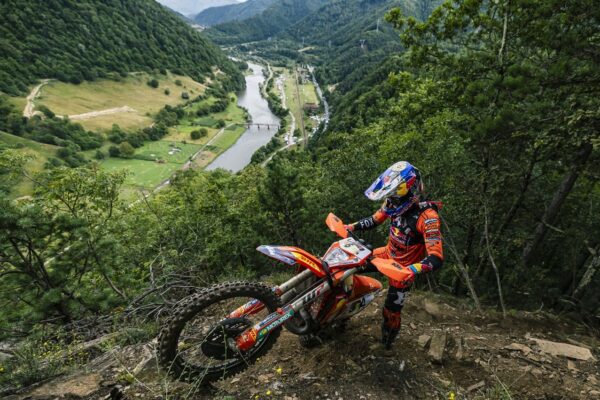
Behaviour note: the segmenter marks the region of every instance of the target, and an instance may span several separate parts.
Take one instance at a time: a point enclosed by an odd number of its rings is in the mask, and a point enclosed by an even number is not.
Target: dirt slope
[[[378,344],[382,297],[351,321],[346,332],[313,349],[303,349],[294,335],[284,332],[272,351],[243,373],[218,383],[214,388],[204,389],[171,381],[160,373],[153,357],[153,344],[138,345],[114,349],[83,369],[86,373],[56,380],[13,399],[55,398],[64,394],[68,398],[107,399],[113,398],[138,399],[329,399],[600,399],[599,338],[588,334],[585,327],[566,322],[549,315],[518,312],[504,319],[492,311],[481,317],[462,304],[451,304],[433,295],[413,294],[405,309],[402,334],[393,351],[385,353]],[[577,358],[595,357],[586,361],[549,354],[562,351],[576,351],[570,355]],[[534,338],[570,344],[559,346],[533,341]],[[87,391],[82,382],[90,382]]]

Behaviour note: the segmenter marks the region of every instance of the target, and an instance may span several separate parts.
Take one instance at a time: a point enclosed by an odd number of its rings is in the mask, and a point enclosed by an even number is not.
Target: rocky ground
[[[174,382],[162,374],[156,363],[153,343],[114,348],[100,356],[71,376],[58,378],[6,398],[9,399],[183,399],[332,399],[591,399],[600,398],[600,368],[597,360],[600,353],[600,339],[590,334],[589,329],[547,314],[517,312],[504,319],[494,311],[479,315],[463,304],[449,304],[449,300],[429,294],[414,294],[405,308],[402,333],[393,351],[384,352],[378,343],[382,297],[351,321],[346,332],[312,349],[301,348],[295,335],[284,332],[272,351],[244,372],[208,388]]]

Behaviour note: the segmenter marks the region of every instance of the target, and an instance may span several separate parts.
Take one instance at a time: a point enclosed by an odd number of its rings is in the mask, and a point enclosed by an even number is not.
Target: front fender
[[[289,246],[276,246],[262,245],[257,248],[257,250],[271,258],[275,259],[289,265],[293,265],[297,264],[309,269],[320,278],[325,276],[321,260],[317,257],[304,250],[297,247]]]

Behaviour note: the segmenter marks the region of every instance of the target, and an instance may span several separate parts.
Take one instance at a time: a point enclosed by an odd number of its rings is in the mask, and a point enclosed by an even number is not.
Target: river
[[[261,147],[269,142],[271,138],[275,135],[277,131],[276,127],[271,126],[269,130],[264,126],[259,127],[255,125],[251,125],[242,135],[236,143],[219,156],[210,164],[205,169],[212,170],[219,168],[227,169],[233,172],[239,171],[249,164],[253,153]],[[263,73],[263,67],[257,64],[249,63],[249,67],[252,71],[252,74],[246,76],[246,88],[238,97],[238,104],[248,110],[252,118],[252,124],[264,124],[279,125],[280,121],[278,117],[273,114],[268,107],[268,103],[261,95],[259,85],[265,81]]]

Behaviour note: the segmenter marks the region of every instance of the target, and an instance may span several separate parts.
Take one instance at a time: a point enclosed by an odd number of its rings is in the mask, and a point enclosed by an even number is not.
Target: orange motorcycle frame
[[[364,276],[356,275],[367,262],[372,262],[379,271],[392,279],[403,280],[406,271],[398,264],[393,261],[374,258],[369,248],[348,232],[339,218],[330,213],[326,220],[328,227],[339,236],[345,239],[333,243],[321,259],[302,249],[291,246],[258,246],[258,251],[285,264],[299,266],[306,269],[273,290],[284,303],[293,300],[235,338],[235,345],[241,352],[251,348],[271,331],[279,327],[298,314],[306,320],[307,316],[306,307],[316,300],[341,289],[347,293],[339,298],[327,299],[327,311],[319,316],[317,323],[322,326],[340,317],[346,318],[363,309],[373,298],[375,293],[383,288],[378,280]],[[228,319],[256,313],[265,307],[258,300],[252,300],[229,314]],[[312,276],[319,278],[316,285],[299,294],[294,291],[295,287]]]

